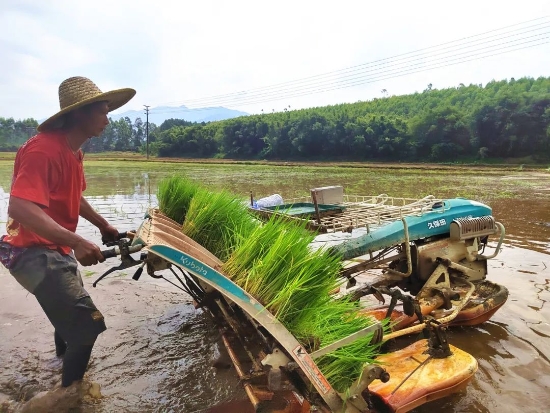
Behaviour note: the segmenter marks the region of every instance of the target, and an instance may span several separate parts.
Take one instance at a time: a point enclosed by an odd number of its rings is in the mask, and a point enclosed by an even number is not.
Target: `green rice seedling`
[[[248,209],[241,199],[225,191],[217,192],[212,192],[200,187],[195,193],[191,201],[182,227],[182,231],[207,249],[223,261],[225,261],[235,249],[239,245],[251,234],[257,224],[253,217],[249,214]]]
[[[282,230],[281,224],[282,220],[276,217],[272,217],[265,225],[256,225],[252,233],[250,233],[228,259],[224,265],[224,273],[234,280],[239,285],[244,285],[244,281],[248,276],[248,272],[252,270],[259,260],[260,261],[271,247],[279,235]],[[304,233],[304,237],[310,234]]]
[[[321,371],[336,390],[342,393],[346,392],[353,383],[360,377],[365,364],[370,364],[375,362],[375,358],[379,355],[379,345],[371,345],[372,333],[358,339],[351,343],[317,359],[316,363]]]
[[[369,316],[357,313],[361,308],[359,303],[346,300],[334,300],[329,297],[322,300],[318,300],[311,306],[306,307],[302,311],[303,315],[295,321],[297,323],[291,326],[297,338],[302,341],[307,348],[312,351],[328,345],[373,324],[376,320]]]
[[[341,258],[323,249],[312,251],[309,246],[315,235],[305,229],[305,223],[299,225],[275,216],[262,226],[250,216],[242,200],[224,192],[216,193],[198,188],[190,202],[182,231],[223,260],[224,273],[262,303],[310,352],[333,343],[371,325],[375,321],[367,316],[357,316],[358,304],[345,300],[331,300],[330,293],[338,284]],[[372,362],[378,351],[378,347],[371,344],[372,334],[334,351],[316,360],[321,370],[336,390],[343,392],[360,376],[364,364]]]
[[[294,330],[293,324],[306,315],[310,308],[314,311],[325,304],[329,298],[330,291],[334,289],[337,284],[338,271],[342,268],[339,258],[321,251],[312,252],[306,249],[302,257],[294,257],[291,269],[291,274],[288,278],[287,285],[279,290],[273,299],[269,302],[270,307],[274,309],[276,316],[284,320]]]
[[[200,186],[199,184],[187,178],[179,176],[174,176],[164,179],[159,182],[157,195],[159,204],[159,208],[161,212],[173,220],[181,224],[184,221],[192,199]]]
[[[287,287],[288,281],[294,277],[296,271],[294,266],[307,245],[307,239],[301,238],[302,232],[296,227],[282,225],[276,229],[278,234],[269,248],[260,260],[254,264],[253,270],[248,276],[245,284],[247,289],[251,294],[259,296],[268,304],[268,308],[272,309],[269,305],[271,301],[281,289]]]
[[[311,252],[309,246],[314,236],[302,226],[274,217],[263,226],[257,228],[234,253],[225,264],[224,270],[235,282],[261,301],[283,324],[290,324],[295,317],[299,316],[300,310],[321,297],[328,297],[329,291],[335,287],[337,275],[341,265],[338,258],[321,251]]]
[[[309,351],[313,351],[331,344],[372,325],[377,320],[367,315],[357,313],[360,308],[359,303],[346,300],[334,300],[328,299],[322,304],[307,309],[308,314],[300,318],[300,325],[293,326],[294,334]],[[343,392],[360,376],[364,365],[375,362],[375,357],[379,354],[380,346],[371,343],[373,335],[369,334],[320,358],[316,362],[327,379],[338,391]]]
[[[340,258],[324,250],[311,251],[309,245],[315,235],[307,232],[302,226],[276,218],[271,219],[263,226],[256,228],[250,235],[234,252],[224,266],[225,272],[239,285],[256,298],[310,351],[314,351],[346,337],[373,324],[375,320],[369,316],[357,316],[359,303],[346,300],[331,300],[330,293],[338,284],[338,279],[341,262]],[[372,339],[371,334],[324,356],[318,360],[318,365],[329,381],[338,391],[345,391],[359,376],[365,363],[371,363],[378,352],[378,348],[370,343]]]

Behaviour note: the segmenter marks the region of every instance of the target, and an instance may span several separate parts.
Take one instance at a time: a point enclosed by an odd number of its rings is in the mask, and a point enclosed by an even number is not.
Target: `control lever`
[[[104,246],[113,246],[117,245],[119,240],[126,238],[127,238],[130,233],[134,234],[136,232],[134,231],[129,231],[125,232],[119,232],[115,240],[111,237],[102,236],[101,240]]]
[[[108,270],[93,282],[92,286],[96,287],[97,283],[107,276],[109,274],[113,272],[122,270],[133,266],[142,264],[142,265],[134,275],[133,279],[138,280],[143,269],[143,265],[146,258],[146,254],[141,254],[140,259],[136,261],[130,254],[141,250],[145,245],[141,244],[129,245],[129,241],[124,239],[118,240],[118,246],[108,250],[102,250],[101,253],[105,259],[111,258],[121,255],[121,264],[117,266],[113,267]]]
[[[428,348],[427,353],[433,358],[444,358],[448,357],[452,354],[445,332],[445,328],[442,324],[435,320],[430,319],[426,321],[425,326],[423,333],[424,337],[428,339]]]
[[[145,265],[145,261],[147,257],[147,255],[146,253],[142,253],[140,256],[139,262],[140,260],[142,263],[138,269],[137,269],[132,278],[132,279],[138,281],[141,276]]]
[[[146,263],[142,263],[142,264],[136,271],[132,277],[132,279],[137,281],[140,278],[143,271],[143,268],[145,264]]]
[[[386,314],[386,318],[390,318],[393,311],[396,305],[398,300],[401,300],[403,304],[403,313],[409,317],[416,315],[418,319],[422,324],[423,320],[423,316],[418,301],[413,297],[409,295],[403,294],[400,290],[396,289],[390,289],[384,287],[380,289],[385,293],[391,296],[391,300]]]

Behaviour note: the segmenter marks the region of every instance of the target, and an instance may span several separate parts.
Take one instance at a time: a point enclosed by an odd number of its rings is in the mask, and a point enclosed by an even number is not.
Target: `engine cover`
[[[472,270],[476,273],[475,277],[470,276],[469,281],[476,281],[485,279],[487,272],[487,264],[486,260],[474,261],[468,261],[466,258],[469,253],[467,249],[469,241],[454,241],[448,238],[438,240],[419,245],[415,243],[411,249],[411,253],[413,261],[413,271],[418,278],[425,281],[429,278],[437,266],[436,258],[444,258],[468,268]]]

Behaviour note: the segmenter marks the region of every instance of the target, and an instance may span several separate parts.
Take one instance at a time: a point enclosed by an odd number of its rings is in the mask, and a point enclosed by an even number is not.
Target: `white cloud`
[[[124,109],[141,109],[142,105],[191,104],[193,99],[238,92],[308,77],[394,56],[547,15],[550,10],[546,0],[524,0],[520,6],[500,1],[465,1],[458,3],[435,1],[399,1],[375,2],[343,0],[337,2],[282,0],[277,2],[204,0],[200,2],[145,1],[139,0],[80,2],[65,0],[52,0],[43,4],[7,0],[0,5],[0,53],[3,57],[0,67],[0,116],[44,118],[57,110],[57,86],[66,76],[87,75],[104,90],[120,87],[134,87],[139,93]],[[390,95],[422,91],[429,82],[439,88],[513,77],[549,75],[550,47],[545,45],[534,48],[461,64],[313,95],[236,106],[230,101],[216,100],[223,105],[252,112],[278,110],[290,105],[294,108],[358,101],[381,96],[380,89],[386,89]]]

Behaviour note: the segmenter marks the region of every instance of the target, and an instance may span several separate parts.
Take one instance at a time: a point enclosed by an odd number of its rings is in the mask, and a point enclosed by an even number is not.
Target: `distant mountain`
[[[213,107],[193,109],[189,109],[183,105],[178,107],[160,106],[149,109],[149,122],[154,123],[159,127],[165,120],[173,118],[176,119],[181,119],[192,122],[206,122],[222,120],[248,115],[248,113],[236,110],[229,109],[222,107]],[[125,112],[108,115],[115,121],[125,117],[129,117],[134,122],[136,118],[140,117],[144,122],[146,119],[145,110],[139,111],[131,110]]]

